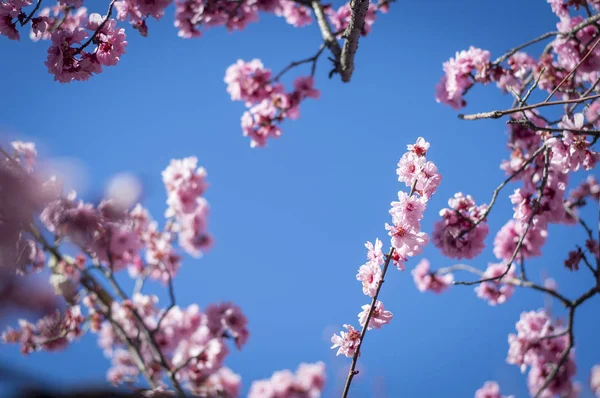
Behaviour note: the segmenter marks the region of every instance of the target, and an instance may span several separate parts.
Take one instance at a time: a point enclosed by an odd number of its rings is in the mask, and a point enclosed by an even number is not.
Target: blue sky
[[[284,123],[282,137],[264,149],[251,149],[239,126],[244,105],[230,101],[223,82],[224,70],[238,59],[259,58],[276,73],[291,61],[314,55],[321,41],[316,25],[296,30],[277,17],[261,15],[261,21],[233,34],[217,28],[192,41],[177,38],[171,9],[160,23],[152,22],[147,40],[130,30],[128,50],[120,63],[87,82],[63,85],[53,82],[44,65],[47,43],[0,41],[0,69],[5,94],[0,99],[0,133],[38,142],[42,158],[77,158],[85,167],[88,184],[82,194],[91,200],[101,194],[104,183],[115,173],[125,171],[137,173],[145,185],[144,203],[159,220],[166,204],[160,173],[171,159],[195,155],[208,171],[210,186],[206,196],[211,205],[210,228],[217,244],[200,261],[187,258],[175,282],[178,303],[182,305],[229,300],[239,304],[250,320],[251,339],[243,351],[231,354],[226,364],[242,376],[246,392],[252,380],[270,377],[273,371],[323,359],[329,369],[326,397],[338,395],[350,359],[334,356],[329,339],[345,323],[357,324],[357,314],[367,301],[354,277],[365,256],[364,241],[384,238],[389,205],[403,186],[396,180],[395,165],[409,143],[423,135],[432,145],[427,157],[438,165],[444,179],[423,220],[423,229],[430,233],[438,212],[455,192],[471,193],[478,203],[488,202],[503,174],[498,163],[509,155],[505,149],[506,129],[502,121],[460,122],[454,110],[434,102],[434,86],[441,76],[441,63],[471,44],[491,50],[493,57],[515,45],[555,28],[556,18],[544,0],[397,2],[388,14],[378,18],[369,37],[361,39],[351,84],[327,78],[328,64],[323,58],[317,67],[316,86],[322,90],[321,100],[307,100],[301,107],[301,119]],[[380,298],[395,315],[390,325],[368,334],[351,396],[468,397],[487,380],[499,380],[503,393],[527,397],[526,380],[517,367],[505,364],[508,347],[507,338],[521,312],[541,308],[545,302],[539,293],[517,290],[510,302],[495,308],[476,298],[472,287],[456,286],[442,296],[418,293],[409,272],[390,271]],[[24,359],[15,347],[0,347],[3,359],[62,385],[102,382],[109,364],[97,347],[96,336],[90,335],[59,354],[37,353]],[[543,257],[528,262],[529,276],[538,279],[545,272],[553,276],[570,298],[592,286],[585,269],[571,274],[561,265],[569,250],[585,238],[580,227],[551,228]],[[597,337],[599,300],[593,299],[578,310],[576,324],[578,379],[584,383],[582,398],[593,396],[586,388],[590,367],[599,361],[600,344]],[[489,218],[488,249],[470,264],[483,269],[494,260],[491,245],[495,233],[512,214],[506,191]],[[474,89],[466,111],[477,112],[510,106],[511,99],[491,87]],[[435,268],[455,264],[431,245],[423,252]],[[594,220],[596,207],[583,213]],[[574,183],[586,177],[581,171],[573,177]],[[565,315],[556,302],[556,314]],[[408,264],[410,270],[420,258]]]

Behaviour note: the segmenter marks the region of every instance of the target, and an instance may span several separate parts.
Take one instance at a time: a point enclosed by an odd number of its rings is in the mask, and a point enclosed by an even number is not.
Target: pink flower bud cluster
[[[269,379],[253,381],[247,398],[319,398],[324,387],[326,377],[325,370],[325,366],[323,362],[318,362],[313,364],[301,363],[295,373],[288,370],[276,371]]]
[[[65,84],[75,80],[87,80],[94,74],[102,72],[102,67],[117,65],[127,46],[125,30],[117,27],[117,20],[95,13],[87,15],[87,9],[81,6],[82,2],[67,4],[62,4],[41,10],[38,16],[31,18],[31,38],[36,41],[42,39],[51,41],[45,64],[55,80]]]
[[[299,105],[306,98],[319,98],[321,92],[314,88],[314,80],[312,76],[298,77],[293,81],[294,91],[286,93],[283,85],[272,79],[272,72],[264,67],[260,60],[256,59],[249,62],[239,60],[227,69],[224,80],[227,85],[227,90],[232,100],[243,101],[249,109],[242,115],[241,122],[243,134],[251,139],[251,147],[265,147],[268,138],[278,138],[282,132],[278,125],[287,118],[296,120],[299,116]]]
[[[100,345],[104,350],[105,354],[112,358],[112,366],[107,375],[110,382],[118,384],[136,379],[139,374],[134,358],[124,345],[124,338],[138,339],[139,324],[135,311],[141,317],[146,328],[152,332],[159,349],[172,370],[177,370],[178,377],[193,393],[239,390],[240,378],[227,370],[223,370],[223,363],[229,352],[225,339],[233,338],[240,349],[248,338],[247,320],[238,307],[229,303],[208,306],[203,314],[197,305],[191,305],[186,308],[174,306],[169,311],[158,309],[158,297],[139,294],[134,294],[133,299],[120,302],[113,302],[111,311],[112,321],[104,320],[97,331]],[[162,378],[164,369],[160,368],[153,346],[146,340],[142,339],[141,351],[145,366],[157,381]],[[89,297],[85,302],[93,312],[97,312],[95,300]]]
[[[486,381],[483,386],[475,392],[475,398],[514,398],[514,396],[507,396],[501,395],[499,386],[497,382],[493,381]]]
[[[203,26],[207,28],[218,26],[225,26],[230,32],[234,30],[242,30],[250,23],[259,21],[258,12],[269,12],[282,17],[290,24],[296,27],[302,27],[312,23],[310,8],[289,0],[243,0],[239,2],[222,2],[218,3],[202,0],[176,0],[175,26],[179,29],[179,36],[185,38],[201,37],[203,31],[199,29]]]
[[[487,301],[489,305],[493,306],[505,303],[512,295],[514,291],[514,286],[510,284],[502,283],[502,280],[509,280],[515,276],[515,267],[511,264],[507,273],[507,264],[503,263],[497,264],[489,264],[483,275],[483,279],[500,278],[490,281],[486,281],[481,283],[475,287],[475,291],[478,297]]]
[[[172,217],[175,223],[174,230],[178,233],[180,246],[192,256],[198,257],[212,245],[212,237],[207,231],[208,214],[209,210],[208,202],[202,196],[208,185],[205,180],[207,173],[203,167],[197,167],[197,158],[192,157],[179,160],[172,160],[169,166],[163,171],[162,175],[168,196],[167,202],[168,208],[165,214],[168,217]]]
[[[437,221],[434,226],[433,237],[434,245],[439,248],[444,255],[451,258],[460,259],[466,258],[471,259],[479,255],[485,247],[484,241],[489,232],[487,220],[483,218],[488,205],[483,205],[477,206],[473,198],[469,195],[465,195],[459,192],[454,195],[448,202],[450,208],[445,208],[440,211],[441,221]]]
[[[516,324],[517,334],[509,334],[508,341],[510,346],[507,359],[508,363],[520,366],[522,373],[529,367],[528,384],[530,394],[535,395],[542,386],[552,370],[560,360],[562,354],[569,344],[569,334],[564,332],[564,328],[551,320],[548,314],[543,310],[522,312],[520,319]],[[573,351],[571,351],[558,373],[540,397],[550,398],[556,395],[561,396],[570,396],[575,388],[572,379],[576,370]]]
[[[441,274],[430,270],[430,262],[426,259],[422,259],[411,272],[417,289],[422,292],[431,291],[439,294],[448,288],[454,280],[453,274],[449,273]]]
[[[428,241],[428,236],[421,229],[420,222],[429,199],[435,192],[441,180],[441,176],[437,171],[437,167],[425,157],[430,144],[421,137],[412,145],[407,145],[407,151],[399,161],[397,173],[400,181],[405,183],[411,190],[410,195],[400,190],[398,194],[398,201],[391,202],[391,208],[389,212],[392,217],[393,225],[385,224],[386,229],[391,239],[391,250],[388,259],[382,250],[383,244],[379,239],[365,244],[367,251],[367,262],[360,266],[356,279],[361,282],[363,292],[366,296],[377,298],[383,279],[382,265],[393,262],[399,270],[404,270],[407,259],[419,254]],[[374,300],[373,304],[362,305],[362,311],[358,315],[359,324],[363,327],[363,331],[381,327],[391,321],[393,314],[384,308],[384,304],[378,300]],[[361,332],[346,324],[346,331],[342,331],[339,335],[333,335],[331,339],[333,344],[331,348],[338,348],[336,355],[354,356],[359,345]]]
[[[19,320],[19,329],[8,328],[2,335],[2,340],[6,343],[11,343],[20,344],[22,353],[27,354],[40,350],[55,351],[65,348],[68,344],[83,333],[81,328],[85,320],[78,305],[67,308],[62,314],[58,309],[51,314],[45,316],[33,324],[26,320],[22,319]]]

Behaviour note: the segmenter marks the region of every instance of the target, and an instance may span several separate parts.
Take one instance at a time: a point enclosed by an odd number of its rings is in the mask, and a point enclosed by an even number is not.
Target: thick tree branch
[[[369,7],[369,0],[350,0],[351,18],[343,36],[345,39],[341,55],[340,63],[341,69],[341,77],[343,82],[349,82],[354,70],[354,59],[358,46],[359,39],[365,22],[365,18]]]

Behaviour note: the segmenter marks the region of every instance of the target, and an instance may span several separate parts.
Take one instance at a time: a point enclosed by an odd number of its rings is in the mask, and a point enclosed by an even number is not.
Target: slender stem
[[[458,117],[463,120],[495,119],[497,119],[503,116],[515,113],[547,106],[580,103],[589,100],[600,98],[600,93],[595,95],[589,96],[581,98],[555,101],[544,102],[526,106],[513,108],[506,110],[496,110],[488,112],[484,112],[475,114],[459,114]]]
[[[303,64],[311,62],[312,63],[311,72],[311,76],[314,76],[316,69],[316,65],[319,58],[325,48],[325,44],[321,44],[321,45],[317,53],[311,57],[298,61],[292,62],[276,75],[272,80],[276,82],[288,71],[294,68]]]
[[[378,284],[375,295],[373,296],[368,314],[364,325],[361,331],[359,343],[355,351],[342,395],[342,398],[346,398],[349,392],[350,387],[353,377],[359,372],[355,370],[358,358],[360,354],[360,349],[364,341],[368,325],[373,313],[388,267],[394,254],[395,249],[392,247],[386,257],[382,273],[382,277]]]
[[[114,4],[117,0],[111,0],[107,13],[107,14],[101,23],[88,40],[78,48],[76,49],[75,54],[79,54],[83,50],[92,43],[99,33],[103,28],[109,20],[112,14],[113,10]]]
[[[530,41],[516,47],[508,51],[504,54],[495,60],[492,64],[497,66],[499,64],[522,49],[539,42],[551,37],[559,35],[560,36],[571,36],[573,35],[582,29],[600,20],[600,14],[597,14],[583,21],[568,31],[564,32],[554,31],[545,33],[538,37]]]
[[[372,299],[368,314],[360,334],[360,340],[353,356],[352,361],[344,388],[342,395],[342,398],[346,398],[349,392],[350,386],[353,378],[358,372],[355,368],[368,327],[371,318],[373,314],[378,297],[382,286],[384,282],[386,273],[395,251],[395,250],[392,246],[387,255],[382,272],[381,279],[378,284],[375,294]],[[413,195],[416,189],[417,179],[415,178],[410,191],[409,196]]]
[[[562,80],[552,91],[548,96],[544,102],[546,102],[550,100],[556,92],[576,71],[582,64],[588,58],[592,52],[600,42],[600,37],[598,37],[598,38],[593,46],[589,49],[585,55],[579,62]]]
[[[460,237],[474,229],[478,225],[486,219],[495,204],[498,197],[499,193],[511,180],[517,176],[530,164],[540,155],[545,148],[545,145],[542,145],[514,172],[499,185],[494,190],[490,202],[488,206],[481,216],[474,222],[470,225],[468,229],[462,231],[459,237]]]
[[[544,153],[545,160],[544,161],[544,166],[542,180],[539,187],[537,199],[534,204],[531,214],[526,224],[525,229],[520,238],[510,259],[507,264],[504,272],[498,276],[486,278],[482,278],[481,280],[466,282],[456,281],[452,283],[455,285],[470,285],[479,284],[485,282],[499,280],[508,274],[511,267],[523,245],[525,238],[533,223],[533,220],[541,203],[546,183],[548,179],[548,174],[550,159],[549,154],[550,150],[546,146]]]
[[[23,26],[29,22],[33,17],[40,7],[41,5],[42,0],[38,0],[34,8],[23,21],[20,22],[21,26]]]

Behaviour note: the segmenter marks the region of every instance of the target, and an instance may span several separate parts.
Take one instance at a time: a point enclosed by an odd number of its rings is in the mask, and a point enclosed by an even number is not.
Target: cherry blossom
[[[388,324],[391,320],[393,316],[391,312],[384,309],[384,305],[381,301],[377,300],[374,307],[369,323],[366,330],[376,329],[380,329],[384,324]],[[359,323],[363,327],[365,326],[368,315],[371,310],[371,304],[367,304],[360,307],[364,310],[358,315]]]

